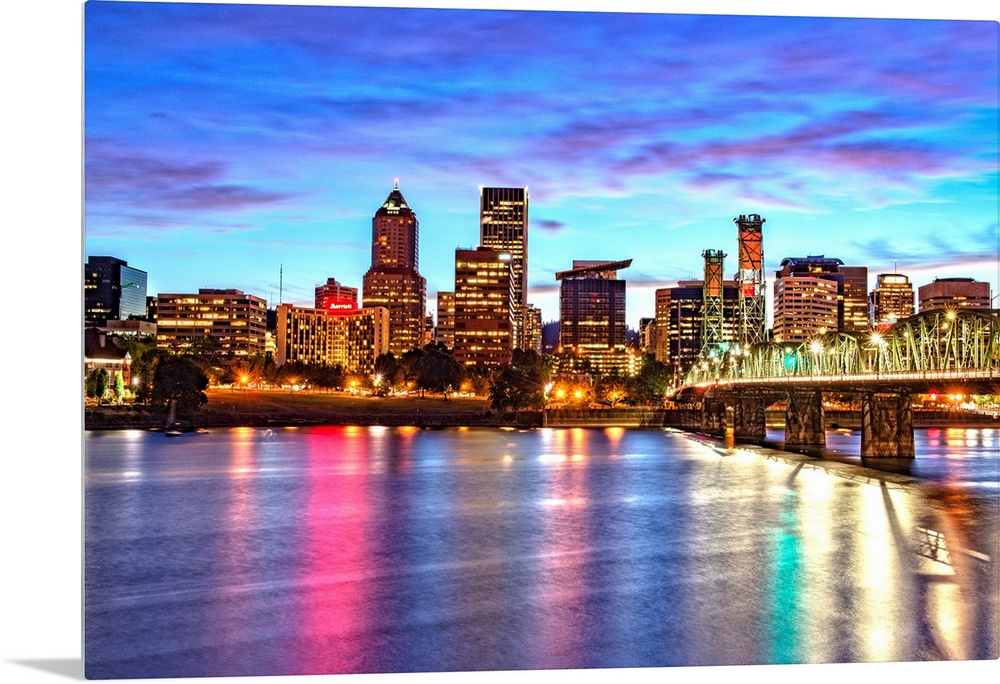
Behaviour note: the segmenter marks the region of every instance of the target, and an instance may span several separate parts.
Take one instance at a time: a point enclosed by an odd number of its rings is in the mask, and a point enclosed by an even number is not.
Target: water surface
[[[879,477],[852,465],[832,473],[817,459],[758,448],[728,449],[671,430],[577,429],[502,430],[324,427],[293,429],[219,429],[173,438],[145,430],[86,433],[85,548],[85,661],[88,678],[492,670],[997,658],[996,551],[982,525],[997,522],[996,487],[990,488],[988,465],[967,466],[955,482],[985,479],[953,501],[931,497],[905,477]],[[998,435],[965,430],[962,435],[918,430],[918,448],[929,461],[940,451],[988,464]]]

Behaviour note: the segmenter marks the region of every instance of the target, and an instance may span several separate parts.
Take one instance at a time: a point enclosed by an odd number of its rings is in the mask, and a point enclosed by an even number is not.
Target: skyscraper
[[[632,259],[614,262],[573,260],[573,269],[557,273],[556,278],[560,283],[560,345],[564,352],[574,352],[578,358],[589,360],[593,370],[616,370],[625,371],[627,366],[625,313],[626,307],[626,281],[618,279],[617,272],[630,266]]]
[[[128,266],[126,261],[111,256],[90,256],[85,265],[84,302],[85,326],[105,326],[108,320],[125,320],[132,316],[143,319],[146,315],[147,272]]]
[[[484,367],[504,365],[511,362],[513,354],[512,338],[514,313],[512,292],[513,282],[510,254],[483,247],[475,249],[457,249],[455,254],[454,325],[454,356],[460,364],[467,367]]]
[[[840,266],[839,271],[843,276],[843,312],[841,330],[848,332],[867,332],[870,327],[870,306],[868,294],[868,266]]]
[[[527,300],[528,222],[529,197],[527,187],[480,187],[480,246],[511,254],[515,316],[514,347],[528,349],[526,337],[528,325],[526,318],[529,305]]]
[[[775,273],[774,292],[774,313],[773,336],[776,342],[801,342],[816,334],[842,330],[844,302],[844,276],[840,271],[843,262],[839,259],[816,255],[803,257],[790,257],[782,260],[780,269]]]
[[[883,331],[900,319],[914,315],[914,294],[912,286],[907,276],[896,273],[877,275],[876,287],[871,293],[871,308],[873,320],[873,327]]]
[[[418,272],[418,237],[419,221],[399,190],[397,183],[382,205],[376,212],[372,221],[372,259],[370,268],[363,278],[363,304],[364,308],[383,307],[389,311],[389,351],[397,357],[412,349],[421,347],[424,338],[426,287],[426,281]]]

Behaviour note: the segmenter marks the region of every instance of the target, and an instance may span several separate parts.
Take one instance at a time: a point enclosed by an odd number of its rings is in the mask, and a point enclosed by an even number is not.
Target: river
[[[530,430],[318,427],[270,429],[214,429],[172,437],[146,430],[85,432],[85,667],[88,678],[122,678],[861,662],[998,658],[997,429],[917,430],[917,458],[910,473],[879,473],[851,455],[857,432],[829,431],[826,459],[757,446],[732,447],[672,430],[547,428]]]

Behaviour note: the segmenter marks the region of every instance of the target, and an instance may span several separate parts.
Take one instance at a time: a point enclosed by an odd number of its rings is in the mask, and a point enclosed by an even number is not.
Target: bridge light
[[[817,355],[823,351],[823,345],[817,341],[813,341],[810,346],[810,350]]]

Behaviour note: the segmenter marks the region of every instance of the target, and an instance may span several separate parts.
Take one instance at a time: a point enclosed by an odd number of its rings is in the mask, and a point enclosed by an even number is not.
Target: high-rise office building
[[[838,289],[837,282],[819,275],[806,274],[776,278],[774,286],[774,306],[773,339],[777,342],[802,342],[815,335],[838,330]]]
[[[773,339],[778,342],[801,342],[816,334],[840,330],[842,326],[844,299],[844,275],[840,271],[842,260],[819,255],[814,256],[786,258],[781,261],[781,268],[775,273]]]
[[[146,318],[146,306],[147,272],[128,266],[126,261],[111,256],[90,256],[84,266],[84,326],[105,326],[108,320],[126,320],[130,317]]]
[[[542,330],[543,326],[542,317],[542,312],[540,308],[528,305],[525,310],[525,317],[524,340],[521,348],[527,351],[534,351],[539,354],[542,354]]]
[[[883,330],[889,327],[899,320],[914,315],[914,292],[908,276],[896,273],[886,273],[877,275],[876,286],[871,295],[872,327],[879,330]]]
[[[266,301],[262,298],[234,289],[199,289],[198,294],[158,294],[156,311],[157,347],[177,351],[188,350],[197,339],[208,336],[218,344],[218,352],[224,360],[231,361],[248,358],[265,351],[266,312]]]
[[[843,298],[842,319],[840,331],[860,333],[870,330],[870,305],[868,293],[868,266],[845,266],[839,266],[839,271],[843,276]]]
[[[315,291],[315,309],[328,309],[336,311],[350,311],[358,308],[358,288],[344,286],[332,278],[328,278],[327,283],[316,286]]]
[[[483,247],[475,249],[457,249],[455,254],[454,325],[454,357],[464,367],[487,367],[508,364],[512,360],[514,320],[512,258],[510,254]]]
[[[588,360],[595,371],[626,370],[629,363],[626,347],[626,281],[618,278],[617,272],[630,266],[632,259],[620,261],[573,261],[573,269],[556,273],[556,280],[560,282],[560,346],[565,353],[574,353],[576,358]]]
[[[705,307],[705,280],[679,281],[677,287],[656,289],[655,318],[655,357],[659,361],[673,366],[675,378],[679,380],[699,360],[704,344],[703,336],[704,330],[703,320]],[[722,339],[729,342],[735,341],[737,333],[737,313],[739,304],[738,283],[734,280],[723,280],[722,285]]]
[[[436,323],[434,342],[443,344],[449,349],[454,350],[455,332],[455,293],[448,291],[439,291],[437,295],[437,325]]]
[[[389,311],[389,349],[397,358],[409,350],[423,346],[425,331],[426,280],[418,272],[418,218],[400,192],[397,184],[374,216],[372,222],[372,264],[363,279],[363,304],[364,308],[383,307]]]
[[[480,246],[510,254],[514,285],[513,290],[515,314],[514,347],[524,349],[528,348],[526,337],[528,324],[527,317],[530,306],[527,299],[528,225],[529,194],[526,187],[480,187]]]
[[[975,281],[971,278],[939,278],[930,283],[918,287],[919,312],[935,309],[959,309],[963,308],[984,309],[990,309],[990,286],[988,282]]]

